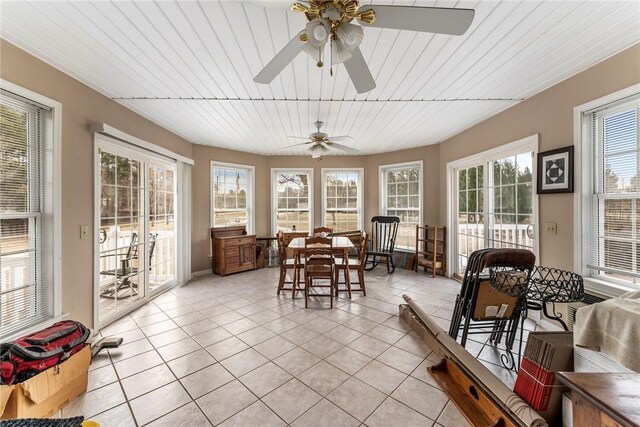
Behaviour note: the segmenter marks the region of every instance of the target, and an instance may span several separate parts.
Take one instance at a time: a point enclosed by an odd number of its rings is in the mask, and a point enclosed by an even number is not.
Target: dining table
[[[333,236],[332,239],[332,247],[336,254],[340,254],[341,253],[347,257],[349,249],[355,247],[349,238],[345,236]],[[295,255],[304,255],[305,243],[306,237],[297,237],[293,238],[287,247],[293,250]]]
[[[349,249],[356,247],[349,238],[345,236],[332,236],[332,245],[333,253],[340,256],[344,259],[348,259]],[[296,269],[302,268],[302,265],[297,262],[302,257],[304,257],[305,249],[305,241],[307,237],[296,237],[291,240],[287,247],[293,251],[294,260],[296,260]],[[345,280],[349,281],[348,273]],[[298,283],[294,283],[294,288],[297,287]]]

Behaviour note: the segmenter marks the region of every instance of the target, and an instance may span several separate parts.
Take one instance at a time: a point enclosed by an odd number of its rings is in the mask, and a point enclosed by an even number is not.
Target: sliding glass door
[[[148,175],[149,201],[149,258],[150,268],[149,287],[151,291],[158,289],[167,284],[175,281],[176,275],[176,233],[175,210],[175,168],[171,168],[154,165],[149,165],[147,169]]]
[[[506,150],[502,153],[498,152],[484,158],[468,162],[453,169],[453,183],[452,194],[454,202],[454,212],[452,219],[454,226],[453,234],[454,274],[463,275],[466,267],[469,255],[476,250],[486,248],[522,248],[536,252],[535,231],[536,220],[533,166],[534,146],[526,145],[519,149]]]
[[[122,147],[114,143],[98,140],[97,163],[99,170],[99,192],[97,196],[98,233],[97,276],[98,285],[96,293],[99,325],[103,325],[120,316],[138,302],[145,299],[168,285],[176,282],[176,220],[175,211],[176,165],[161,159],[155,159],[149,154]]]

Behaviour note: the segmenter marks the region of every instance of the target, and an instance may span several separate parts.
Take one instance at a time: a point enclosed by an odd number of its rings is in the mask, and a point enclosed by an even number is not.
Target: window
[[[57,274],[58,269],[54,261],[57,251],[55,244],[56,223],[59,219],[53,208],[54,196],[58,184],[57,167],[54,171],[54,147],[52,127],[54,109],[2,89],[0,96],[0,341],[46,321],[57,315],[56,301],[59,297]],[[16,92],[29,92],[16,87]]]
[[[416,226],[420,224],[423,217],[422,212],[422,162],[419,162],[380,166],[381,198],[381,215],[397,216],[401,219],[396,242],[396,249],[415,249]]]
[[[248,232],[253,232],[253,225],[254,221],[252,208],[254,180],[254,166],[237,165],[225,163],[212,162],[211,168],[212,190],[212,226],[217,227],[245,225]]]
[[[363,169],[348,170],[344,169],[322,169],[323,185],[323,199],[324,207],[322,224],[333,229],[336,232],[350,231],[362,229],[362,183]]]
[[[273,224],[274,233],[281,231],[299,231],[308,232],[312,230],[313,194],[313,169],[294,170],[290,169],[272,170]]]
[[[535,206],[536,200],[533,189],[534,181],[533,161],[537,148],[537,136],[533,136],[448,165],[452,180],[450,190],[451,222],[453,226],[451,232],[453,256],[455,257],[454,274],[464,274],[469,256],[473,251],[484,248],[521,248],[536,252],[535,235]]]
[[[629,287],[637,288],[640,284],[640,199],[640,138],[639,133],[640,95],[636,94],[629,98],[611,103],[583,114],[583,125],[585,140],[583,149],[588,157],[589,169],[585,175],[588,179],[584,184],[583,194],[587,194],[585,208],[583,214],[589,241],[586,257],[587,272],[590,276]]]

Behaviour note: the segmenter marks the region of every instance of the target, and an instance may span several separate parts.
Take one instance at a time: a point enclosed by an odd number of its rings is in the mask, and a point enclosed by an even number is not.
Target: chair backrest
[[[333,245],[332,247],[333,239],[330,237],[314,236],[305,238],[305,264],[319,264],[328,265],[333,263]]]
[[[330,235],[333,237],[347,237],[354,246],[355,247],[349,248],[349,257],[359,258],[360,254],[360,249],[362,238],[363,232],[360,230],[349,230],[351,231],[335,232]]]
[[[137,252],[138,248],[137,243],[138,234],[136,232],[132,232],[130,241],[128,249],[127,248],[126,258],[129,259],[137,258]]]
[[[154,254],[157,238],[157,233],[149,233],[149,239],[150,243],[149,250],[149,261],[150,265]]]
[[[286,246],[284,237],[284,233],[282,231],[278,231],[276,234],[276,238],[278,251],[278,255],[280,262],[280,266],[283,267],[285,262],[287,258],[286,251]]]
[[[283,239],[285,247],[289,245],[294,238],[303,237],[307,237],[309,233],[305,232],[281,232],[283,235]]]
[[[131,243],[128,249],[127,254],[127,259],[132,260],[137,260],[136,268],[141,268],[138,259],[138,253],[139,247],[138,242],[137,233],[132,233]],[[153,258],[158,234],[156,233],[149,233],[149,266],[151,266],[151,262]]]
[[[472,252],[468,260],[460,294],[461,298],[469,299],[473,305],[475,303],[477,286],[480,282],[480,275],[486,268],[495,267],[507,268],[524,272],[528,280],[535,266],[535,256],[531,251],[523,249],[483,249]]]
[[[375,216],[371,218],[372,228],[370,238],[372,250],[378,252],[393,253],[395,245],[400,218],[396,216]]]
[[[365,230],[361,235],[360,242],[358,249],[358,259],[361,268],[365,268],[364,267],[366,256],[366,251],[368,243],[368,234]]]
[[[321,226],[322,227],[317,227],[313,229],[313,236],[323,235],[326,236],[333,234],[333,229],[329,227]]]

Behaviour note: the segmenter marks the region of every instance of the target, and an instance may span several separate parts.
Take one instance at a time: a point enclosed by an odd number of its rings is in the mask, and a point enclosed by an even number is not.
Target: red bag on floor
[[[22,382],[53,366],[61,363],[82,349],[91,332],[80,323],[75,321],[61,321],[45,329],[18,339],[11,343],[2,344],[0,348],[0,384],[8,385]]]

